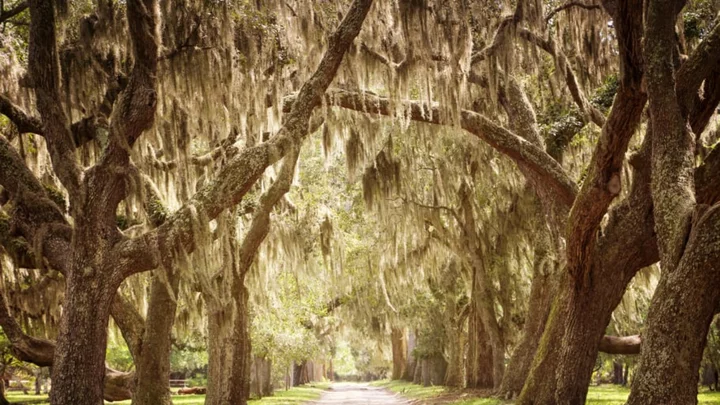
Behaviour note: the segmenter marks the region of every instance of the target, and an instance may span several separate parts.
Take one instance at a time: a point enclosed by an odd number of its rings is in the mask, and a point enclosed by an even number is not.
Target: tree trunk
[[[493,360],[492,351],[487,334],[475,303],[471,302],[470,312],[468,316],[468,349],[466,365],[466,384],[467,388],[493,388]]]
[[[522,338],[514,350],[504,374],[499,393],[500,396],[506,399],[514,399],[522,390],[531,368],[536,352],[541,340],[557,289],[558,280],[560,279],[554,262],[546,266],[545,262],[552,259],[548,257],[547,251],[543,252],[536,250],[534,266],[536,270],[532,282],[528,306],[528,312],[523,329]]]
[[[9,401],[6,399],[5,394],[5,381],[4,379],[0,379],[0,405],[10,405]]]
[[[625,362],[623,376],[623,381],[622,385],[626,387],[629,382],[629,364]]]
[[[448,354],[447,369],[444,381],[444,385],[452,387],[464,387],[463,365],[464,349],[465,344],[464,325],[462,324],[448,328],[448,345],[447,350]]]
[[[412,382],[414,378],[415,370],[417,361],[415,357],[413,352],[415,348],[416,342],[415,334],[412,330],[408,333],[407,346],[407,351],[406,355],[407,363],[403,374],[401,379],[407,381]]]
[[[228,381],[227,386],[229,390],[226,403],[232,404],[245,405],[249,399],[250,377],[249,369],[250,363],[251,346],[248,321],[249,317],[248,300],[249,293],[247,289],[244,285],[244,274],[242,275],[236,275],[235,285],[233,289],[234,303],[233,325],[232,336],[228,343],[231,344],[229,353],[232,353],[231,363],[227,377]]]
[[[394,380],[399,380],[404,375],[407,360],[406,356],[407,348],[407,344],[405,334],[405,330],[401,328],[392,328],[391,335],[391,340],[393,364],[391,379]]]
[[[698,372],[710,324],[720,303],[720,220],[720,204],[716,204],[704,214],[699,214],[677,268],[664,271],[649,310],[646,330],[644,334],[639,367],[634,377],[628,405],[683,404],[697,404]]]
[[[447,371],[448,364],[444,357],[440,352],[431,357],[429,360],[430,384],[439,386],[443,385]]]
[[[424,363],[423,359],[419,358],[416,359],[414,374],[412,383],[417,384],[421,384],[423,380],[422,381],[423,371],[423,363]]]
[[[36,378],[35,383],[35,395],[40,395],[41,393],[42,378],[41,375],[42,372],[42,368],[38,368],[34,373]]]
[[[207,394],[205,400],[205,405],[225,405],[222,399],[223,393],[227,392],[227,378],[229,359],[229,354],[224,351],[227,350],[231,332],[229,312],[227,308],[218,305],[212,301],[208,301],[208,363]]]
[[[110,280],[106,280],[106,274],[97,272],[102,269],[92,269],[89,265],[86,269],[74,268],[66,279],[65,301],[63,307],[63,313],[55,351],[52,372],[53,389],[50,394],[51,405],[103,405],[103,380],[105,376],[105,357],[110,306],[118,286]]]
[[[260,384],[260,395],[264,397],[272,395],[273,391],[272,370],[272,360],[262,357],[260,360],[261,370],[262,384]]]
[[[150,296],[145,325],[145,330],[142,342],[140,357],[135,360],[137,381],[132,401],[132,405],[172,405],[169,380],[170,374],[171,334],[177,306],[176,293],[178,289],[179,279],[173,272],[167,271],[166,276],[158,273],[167,270],[159,269],[152,276]]]
[[[623,363],[617,360],[613,360],[613,374],[612,383],[618,385],[624,385],[623,371],[624,371]]]
[[[517,401],[518,405],[548,405],[555,404],[555,393],[557,386],[556,374],[559,358],[558,342],[562,342],[566,312],[564,290],[561,285],[560,294],[555,299],[538,348],[525,384]]]
[[[430,386],[431,384],[431,362],[430,358],[423,358],[422,361],[422,385],[426,387]]]

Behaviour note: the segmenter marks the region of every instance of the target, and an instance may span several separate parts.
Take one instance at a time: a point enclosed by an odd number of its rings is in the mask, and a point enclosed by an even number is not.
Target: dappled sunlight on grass
[[[468,399],[456,401],[451,403],[453,405],[493,405],[510,404],[510,402],[502,402],[501,400],[490,398],[477,398],[475,399]]]
[[[630,392],[629,388],[610,385],[604,385],[602,386],[590,387],[586,404],[589,405],[624,405]],[[704,391],[698,395],[698,404],[703,405],[720,404],[720,393]]]
[[[371,385],[385,388],[411,399],[429,399],[442,396],[442,403],[450,405],[510,405],[513,403],[493,398],[464,398],[449,402],[447,400],[450,392],[445,387],[437,386],[425,387],[403,381],[393,381],[383,380],[371,383]],[[587,399],[586,405],[624,405],[630,392],[628,388],[610,385],[590,387]],[[698,401],[699,405],[716,405],[720,404],[720,393],[707,391],[702,391],[698,396]]]
[[[327,382],[320,382],[311,384],[306,386],[296,387],[286,390],[282,389],[275,392],[273,396],[267,397],[257,400],[251,400],[248,404],[255,405],[290,405],[301,404],[319,399],[323,391],[327,390],[331,384]],[[47,395],[39,395],[41,396],[18,394],[11,394],[7,397],[12,404],[30,403],[40,405],[47,405]],[[205,395],[175,395],[172,397],[173,405],[203,405],[205,401]],[[129,405],[131,400],[116,402],[106,402],[106,404],[121,405]]]
[[[10,403],[21,403],[19,404],[26,403],[35,403],[40,404],[44,402],[43,400],[47,400],[49,396],[45,395],[26,395],[20,392],[14,392],[10,393],[6,393],[6,397]]]
[[[436,396],[446,392],[446,387],[440,386],[430,386],[426,387],[404,381],[392,380],[394,381],[386,380],[382,380],[369,383],[373,386],[385,388],[391,391],[412,399],[424,399]]]
[[[330,385],[330,383],[316,383],[306,386],[296,387],[286,391],[281,389],[276,391],[273,396],[263,398],[259,400],[255,400],[249,401],[249,404],[256,405],[286,405],[300,404],[319,399],[322,394]]]

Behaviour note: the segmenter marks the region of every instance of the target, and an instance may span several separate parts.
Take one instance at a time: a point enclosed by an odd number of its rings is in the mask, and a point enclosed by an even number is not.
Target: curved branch
[[[619,337],[606,335],[602,338],[598,351],[609,354],[621,354],[625,355],[634,354],[639,354],[641,348],[642,340],[640,335],[624,336]]]
[[[28,1],[23,1],[8,10],[0,10],[0,24],[19,14],[24,11],[28,8]]]
[[[622,73],[619,89],[612,108],[603,128],[588,169],[588,174],[569,214],[567,238],[567,268],[579,286],[589,282],[592,259],[597,241],[599,226],[611,203],[621,192],[621,171],[629,143],[639,124],[647,97],[641,84],[643,76],[643,62],[641,41],[643,34],[643,0],[631,0],[619,4],[618,16],[615,20],[615,24],[620,52],[620,69]]]
[[[115,245],[114,249],[120,259],[118,266],[122,278],[138,272],[147,271],[158,267],[159,263],[158,253],[167,254],[183,249],[188,253],[196,249],[193,232],[193,222],[198,218],[198,214],[209,220],[216,218],[222,211],[238,204],[263,173],[267,167],[279,160],[307,136],[311,113],[321,103],[323,95],[334,78],[346,52],[360,31],[364,20],[372,4],[372,0],[355,0],[338,28],[330,38],[329,45],[316,71],[303,85],[297,98],[284,120],[282,128],[268,141],[259,145],[245,149],[230,160],[221,170],[216,180],[201,190],[185,205],[159,227],[139,237],[123,241]]]
[[[6,116],[17,128],[20,133],[31,133],[42,134],[42,124],[40,120],[27,114],[22,108],[14,104],[10,99],[3,95],[0,95],[0,113]]]
[[[30,28],[28,61],[29,73],[35,93],[37,108],[41,117],[43,131],[46,141],[55,173],[67,190],[72,201],[80,197],[81,185],[81,169],[77,162],[74,151],[75,147],[70,129],[70,125],[63,109],[59,90],[60,86],[60,72],[56,40],[54,1],[30,0],[31,24]]]
[[[540,185],[552,191],[560,203],[568,207],[572,205],[577,193],[577,186],[565,172],[560,164],[539,147],[498,125],[479,113],[462,109],[460,117],[460,124],[463,129],[479,138],[514,161],[520,166],[529,171]],[[365,92],[350,92],[342,90],[334,90],[328,96],[328,103],[340,107],[366,113],[393,116],[395,111],[389,99]],[[404,104],[406,113],[411,120],[433,124],[444,125],[443,118],[445,112],[439,107],[416,101],[406,101]]]
[[[581,8],[588,10],[592,10],[601,9],[601,5],[591,4],[586,4],[580,1],[571,1],[563,5],[557,7],[550,12],[545,18],[545,23],[548,24],[551,19],[558,13],[568,9],[576,7]]]
[[[558,47],[554,40],[550,39],[545,40],[530,30],[523,28],[519,34],[525,40],[537,46],[552,56],[555,62],[556,68],[563,72],[568,89],[575,103],[582,113],[586,120],[590,120],[599,127],[603,126],[606,120],[604,115],[594,106],[588,101],[581,86],[578,81],[570,63],[562,49]]]
[[[697,98],[698,91],[704,80],[711,79],[711,74],[720,67],[720,19],[718,19],[713,29],[696,48],[692,54],[681,66],[676,75],[676,91],[680,106],[686,115],[692,107]]]

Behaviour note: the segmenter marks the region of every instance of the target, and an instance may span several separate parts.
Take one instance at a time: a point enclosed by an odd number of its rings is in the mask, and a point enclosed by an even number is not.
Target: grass
[[[448,391],[445,386],[433,386],[425,387],[421,385],[413,384],[408,382],[395,380],[381,380],[370,383],[370,386],[381,387],[404,396],[411,399],[426,399],[438,396]]]
[[[411,399],[423,399],[425,400],[442,396],[449,397],[451,392],[444,387],[440,386],[434,386],[426,387],[402,381],[392,381],[384,380],[372,383],[373,386],[383,387]],[[628,388],[611,385],[590,386],[586,405],[624,405],[630,392]],[[459,398],[447,404],[450,405],[510,405],[513,403],[493,398],[473,398],[468,394],[463,394],[458,392],[454,395]],[[699,405],[703,405],[720,404],[720,392],[701,391],[698,396],[698,401]]]
[[[291,388],[287,391],[283,389],[275,391],[274,395],[257,400],[251,400],[248,404],[255,405],[292,405],[301,404],[319,399],[323,391],[328,389],[331,383],[322,382],[318,383],[314,383],[304,386]],[[21,393],[11,393],[6,396],[10,403],[27,404],[47,405],[47,395],[25,395]],[[172,397],[173,405],[203,405],[205,400],[205,395],[177,395]],[[128,405],[132,402],[128,400],[119,402],[106,402],[106,404]]]
[[[589,405],[624,405],[630,392],[629,388],[609,385],[590,387],[586,404]],[[720,392],[701,391],[698,396],[698,404],[703,405],[720,404]]]

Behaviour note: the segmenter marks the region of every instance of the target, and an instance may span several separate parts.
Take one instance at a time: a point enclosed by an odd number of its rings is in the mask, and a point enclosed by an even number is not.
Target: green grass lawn
[[[425,387],[421,385],[413,384],[408,382],[395,380],[383,380],[370,383],[371,386],[382,387],[411,399],[425,399],[437,396],[447,391],[446,388],[442,386],[433,386]]]
[[[251,400],[248,404],[257,405],[292,405],[301,404],[318,399],[325,390],[329,387],[330,383],[315,383],[305,386],[299,387],[295,387],[289,390],[276,390],[273,396],[263,398],[259,400]],[[11,393],[7,395],[9,403],[47,405],[47,395],[25,395],[21,393]],[[205,395],[177,395],[172,398],[174,405],[204,405]],[[119,402],[105,402],[108,404],[129,405],[132,401],[128,400]]]
[[[446,388],[441,386],[436,386],[426,387],[402,381],[392,381],[384,380],[371,383],[371,385],[383,387],[412,399],[429,399],[449,392]],[[590,387],[587,400],[586,405],[624,405],[629,393],[629,389],[617,386],[609,385]],[[463,398],[451,403],[451,405],[509,405],[513,403],[492,398],[469,398]],[[700,405],[720,404],[720,393],[716,392],[701,391],[697,398]]]

